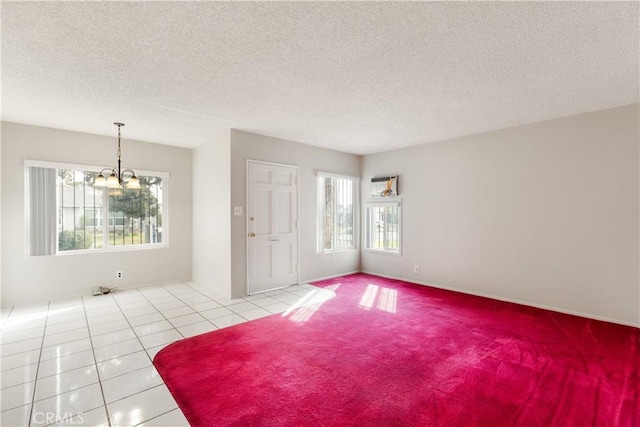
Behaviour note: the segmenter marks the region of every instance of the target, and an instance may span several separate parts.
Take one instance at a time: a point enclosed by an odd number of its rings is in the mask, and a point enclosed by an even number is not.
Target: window
[[[62,165],[39,162],[27,162],[27,248],[29,255],[49,255],[74,251],[114,250],[162,246],[167,243],[166,205],[165,201],[168,174],[154,172],[143,172],[137,175],[141,184],[141,190],[97,188],[92,186],[100,168],[71,165]]]
[[[317,180],[318,212],[318,225],[317,230],[318,252],[329,252],[343,250],[356,249],[357,234],[358,178],[324,173],[319,173]]]
[[[395,200],[393,201],[376,201],[368,202],[366,207],[365,242],[365,249],[400,254],[401,220],[401,210],[399,201]]]

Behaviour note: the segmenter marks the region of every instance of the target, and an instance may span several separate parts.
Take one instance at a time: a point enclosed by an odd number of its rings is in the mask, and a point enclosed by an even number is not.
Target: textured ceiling
[[[218,128],[234,128],[359,154],[375,152],[639,102],[639,2],[259,2],[1,2],[2,76],[2,120],[115,136],[114,121],[124,121],[123,137],[192,148],[212,138]]]

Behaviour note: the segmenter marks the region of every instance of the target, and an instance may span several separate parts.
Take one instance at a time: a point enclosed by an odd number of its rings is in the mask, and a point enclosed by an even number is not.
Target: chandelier
[[[103,188],[106,187],[112,189],[122,189],[122,185],[126,180],[126,188],[131,189],[141,189],[140,182],[135,173],[132,169],[121,170],[121,127],[126,125],[122,123],[116,122],[113,124],[118,127],[117,163],[117,168],[105,168],[100,171],[94,182],[94,187],[99,187]],[[110,171],[109,177],[105,178],[104,171]]]

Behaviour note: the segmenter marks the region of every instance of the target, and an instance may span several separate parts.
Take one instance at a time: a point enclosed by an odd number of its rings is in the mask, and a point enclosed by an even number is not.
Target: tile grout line
[[[146,366],[132,370],[106,379],[100,381],[109,381],[116,378],[120,378],[120,377],[134,373],[148,368],[154,365],[149,365],[151,366]],[[113,402],[109,402],[109,404],[113,403],[128,397],[129,397],[133,395],[129,395],[115,400]],[[148,389],[153,388],[156,386],[153,386]],[[138,393],[133,393],[136,394],[141,392],[136,392]]]
[[[140,423],[138,423],[130,427],[135,427],[148,423],[161,417],[169,413],[177,410],[178,411],[186,418],[186,417],[178,405],[177,407],[154,417],[144,421]],[[158,387],[160,386],[155,386]]]
[[[140,344],[143,350],[152,363],[153,367],[153,361],[150,357],[144,345],[135,329],[135,327],[131,324],[130,320],[123,311],[121,306],[116,297],[114,297],[116,304],[122,313],[127,323],[133,332],[136,338]],[[135,291],[146,300],[150,303],[144,295],[136,287]],[[151,303],[153,307],[157,310],[160,315],[162,315],[156,307]],[[143,324],[137,326],[143,326]],[[149,322],[152,323],[154,322]]]
[[[76,414],[70,415],[65,417],[61,419],[56,419],[55,418],[54,423],[47,424],[42,426],[46,427],[54,425],[54,424],[65,423],[80,414],[80,411]],[[40,400],[44,400],[53,398],[62,394],[80,390],[90,387],[96,384],[97,383],[91,383],[93,384],[88,384],[78,388],[62,393],[42,399]],[[100,406],[92,408],[91,408],[84,412],[88,412],[100,408]]]
[[[232,308],[235,304],[223,305],[214,298],[200,291],[199,289],[192,286],[185,282],[177,282],[189,292],[175,293],[161,285],[157,287],[168,294],[166,295],[172,297],[177,302],[179,302],[194,312],[174,317],[177,318],[193,314],[196,314],[204,319],[203,321],[205,321],[218,329],[222,329],[217,326],[212,320],[202,315],[200,310],[195,309],[192,304],[194,304],[192,291],[205,298],[207,302],[213,302],[217,304],[222,308],[225,308],[241,318],[246,322],[251,320],[244,317],[241,313],[234,310]],[[98,362],[96,358],[96,347],[94,346],[93,337],[88,319],[88,308],[85,304],[85,299],[84,296],[79,298],[81,302],[87,329],[89,333],[89,340],[93,357],[93,363],[85,366],[89,366],[93,365],[95,367],[102,396],[103,407],[107,416],[107,421],[111,427],[111,421],[108,410],[101,377],[97,366]],[[48,319],[52,301],[47,302],[47,308],[45,320],[42,333],[34,382],[34,387],[32,397],[30,404],[29,419],[29,423],[31,423],[31,419],[36,401],[35,400],[36,386],[40,373],[40,366],[44,349],[44,341],[46,337],[47,326],[56,326],[59,324],[53,325],[49,325],[49,319]],[[151,362],[151,366],[154,367],[153,360],[149,354],[148,350],[141,341],[141,338],[130,321],[129,317],[127,317],[121,305],[124,301],[119,301],[119,299],[112,295],[111,297],[117,308],[119,313],[123,315],[124,319],[129,327],[134,333],[137,340],[141,345],[147,356]],[[145,293],[140,291],[140,288],[130,289],[137,291],[137,295],[143,298],[139,301],[148,303],[166,321],[171,325],[171,329],[175,330],[183,339],[187,338],[171,321],[172,318],[167,317]],[[265,306],[255,304],[254,302],[243,297],[237,299],[243,302],[248,303],[256,308],[269,311],[267,307]],[[288,305],[292,304],[277,297],[281,295],[267,295],[265,291],[265,297],[270,297],[276,301],[274,304],[281,303]],[[12,305],[6,317],[1,330],[4,330],[5,324],[14,312],[16,307]],[[173,409],[142,422],[144,423],[162,416],[174,410]],[[296,295],[291,292],[289,292],[284,288],[280,290],[284,293],[282,295]],[[183,300],[181,295],[185,295],[186,294],[191,294],[191,297],[187,298],[189,302]],[[143,390],[146,391],[162,385],[166,385],[162,379],[162,384]],[[67,331],[57,332],[60,333],[64,333],[76,330],[81,328],[74,328]],[[127,374],[129,373],[124,373],[108,379],[116,378]],[[129,396],[126,396],[115,401],[121,400],[134,395],[138,393],[135,393]],[[115,331],[109,331],[97,335],[102,335],[114,332]],[[70,323],[75,321],[61,322],[60,325]],[[135,372],[148,367],[136,369],[130,372]],[[67,420],[78,414],[63,418]],[[160,346],[166,347],[172,343],[168,343]],[[99,409],[99,407],[89,409],[92,410]],[[53,376],[59,374],[53,374],[47,377]],[[23,351],[15,354],[25,353]],[[186,325],[181,326],[186,327],[191,324]],[[274,315],[279,313],[270,313]],[[89,384],[84,387],[92,385],[93,384]],[[18,369],[25,366],[17,367]],[[229,299],[224,297],[226,301]],[[144,326],[144,324],[139,325],[140,326]],[[295,289],[299,290],[303,289]],[[126,353],[130,354],[134,353]]]
[[[117,297],[113,297],[113,299],[129,328],[134,333],[135,337],[130,339],[131,340],[136,339],[143,349],[139,351],[144,351],[146,356],[152,361],[144,345],[135,329],[137,327],[146,325],[147,323],[135,326],[131,325],[130,318],[125,313]],[[155,368],[152,363],[151,365],[129,371],[104,380],[106,381],[136,372],[140,370],[148,368],[150,366]],[[144,390],[140,391],[128,396],[126,396],[109,403],[110,404],[130,397],[134,395],[157,387],[164,384],[164,380],[162,383]],[[146,299],[143,294],[139,290],[139,288],[134,288],[127,291],[135,291],[142,297]],[[125,356],[137,353],[138,351],[134,351],[134,352],[115,357]],[[154,309],[159,312],[156,307],[152,305]],[[141,316],[134,316],[131,318],[139,317]],[[118,331],[112,331],[106,333],[116,332]],[[112,358],[105,360],[111,360]]]
[[[43,327],[42,336],[42,340],[40,348],[36,370],[36,374],[34,380],[33,392],[31,398],[29,414],[27,421],[30,427],[32,423],[33,412],[35,404],[35,397],[37,389],[38,376],[44,347],[44,342],[46,334],[46,330],[51,303],[50,300],[47,304],[47,308],[45,320]]]
[[[162,413],[147,420],[143,420],[142,422],[131,425],[131,427],[135,427],[149,422],[172,411],[177,409],[181,411],[180,407],[178,406],[176,401],[176,408],[174,408],[168,411]],[[163,384],[166,388],[166,385],[163,380],[163,383],[152,387],[148,389],[147,389],[143,391],[147,391],[163,386]],[[122,400],[132,396],[127,396],[127,397],[118,400]],[[173,395],[171,395],[171,396],[173,400]]]
[[[201,292],[198,289],[194,288],[186,283],[180,282],[185,286],[194,291],[214,302],[218,302],[214,299]],[[246,322],[251,320],[246,318],[239,313],[235,311],[228,307],[231,307],[238,304],[234,304],[226,305],[220,304],[221,306],[231,311],[235,314],[243,318]],[[170,291],[170,290],[165,288],[167,291],[177,298],[186,305],[204,318],[199,311],[197,311],[191,306],[185,302],[178,296]],[[250,301],[246,300],[243,298],[239,298],[246,302],[256,306],[256,308],[262,308],[255,304]],[[207,318],[204,319],[212,324],[219,329],[223,329],[218,327],[215,323]]]
[[[31,363],[24,365],[14,367],[6,370],[9,371],[16,369],[25,369],[27,366],[36,365],[36,377],[38,374],[38,370],[40,367],[40,359],[42,356],[42,352],[44,345],[44,337],[47,329],[43,326],[42,333],[42,345],[40,347],[40,354],[37,362]],[[8,320],[16,306],[9,307],[9,312],[2,323],[2,328],[0,328],[0,336],[4,331],[4,325]],[[2,369],[2,350],[1,346],[4,344],[0,337],[0,378],[5,370]],[[17,353],[10,354],[4,357],[13,356],[17,354],[27,353],[34,350],[28,350],[26,351],[21,351]],[[6,388],[15,387],[26,384],[30,381],[25,381],[18,384],[15,384]],[[34,338],[24,338],[26,339],[11,342],[5,344],[12,344]],[[6,409],[6,411],[10,411],[26,405],[21,405],[15,408]],[[35,396],[35,384],[36,378],[34,377],[34,382],[33,387]],[[0,387],[0,396],[4,388]],[[5,409],[0,408],[0,412],[5,412]],[[49,306],[47,304],[47,311],[49,310]],[[18,333],[22,331],[14,331]],[[30,329],[37,329],[35,328],[27,328]],[[11,333],[10,331],[5,333]],[[31,403],[33,406],[33,401]]]
[[[121,311],[127,322],[130,326],[135,335],[139,342],[142,347],[145,354],[149,359],[151,363],[151,365],[155,370],[155,365],[153,364],[153,360],[141,340],[134,328],[129,321],[129,319],[124,313],[117,299],[118,298],[113,297],[118,307]],[[184,337],[162,312],[141,292],[136,288],[136,290],[140,296],[150,304],[184,339]],[[167,387],[164,379],[160,376],[162,383],[156,386],[149,388],[137,393],[136,394],[156,388],[162,386]],[[147,422],[151,420],[145,420],[135,425],[139,425]],[[161,414],[156,417],[150,419],[154,419],[167,413],[171,411],[166,412]],[[171,397],[175,403],[175,399],[169,390]],[[105,402],[105,407],[107,410],[107,417],[108,415],[108,409]],[[177,409],[181,410],[179,406],[176,401]],[[127,396],[119,400],[125,399],[132,396]],[[110,424],[110,418],[109,421]]]
[[[2,323],[2,327],[0,328],[0,332],[4,331],[5,325],[9,318],[13,312],[16,306],[13,306],[9,308],[9,312],[6,317],[4,321]]]
[[[87,314],[87,309],[85,305],[85,300],[83,296],[81,299],[82,303],[83,311],[85,315],[85,321],[87,325],[88,334],[94,361],[93,366],[95,367],[101,394],[103,403],[104,411],[107,417],[107,422],[109,427],[111,427],[111,422],[108,411],[102,383],[99,370],[97,364],[98,364],[95,352],[95,348],[93,342],[91,331]],[[93,408],[89,410],[97,409],[98,408]]]
[[[212,325],[217,330],[221,328],[214,324],[212,320],[202,315],[201,311],[197,310],[192,306],[188,303],[183,300],[176,295],[171,293],[167,290],[170,294],[180,302],[192,310],[193,310],[193,313],[189,313],[171,318],[167,318],[162,312],[162,311],[155,306],[153,302],[149,300],[149,301],[160,314],[162,314],[172,327],[172,328],[177,330],[183,337],[183,339],[189,338],[187,337],[179,331],[179,328],[183,328],[198,323],[202,322],[206,322]],[[171,322],[171,319],[175,319],[186,316],[196,314],[200,316],[204,320],[196,322],[187,324],[177,327]],[[212,302],[215,302],[221,306],[215,308],[226,308],[222,305],[207,296]]]
[[[197,310],[191,305],[183,301],[179,296],[175,294],[170,290],[163,287],[166,291],[179,300],[184,304],[191,309],[196,313],[202,317],[208,322],[218,329],[223,329],[216,325],[210,319],[205,317]],[[219,308],[229,308],[219,303],[213,298],[206,295],[194,288],[193,288],[184,282],[180,282],[181,284],[203,296],[209,300],[221,306]],[[168,321],[173,325],[170,320]],[[187,326],[189,325],[184,325]]]
[[[138,291],[143,298],[165,319],[172,327],[177,332],[181,335],[183,340],[185,338],[183,334],[179,331],[178,330],[164,314],[161,310],[159,310],[153,302],[143,293],[139,291]],[[148,353],[147,350],[141,340],[140,342],[147,355],[150,359],[153,366],[153,360]],[[134,328],[134,333],[136,333],[136,336],[139,338],[137,333]],[[168,292],[175,297],[176,296],[171,293],[165,289]],[[172,343],[169,343],[164,346],[171,344]],[[178,298],[181,302],[183,301]],[[152,334],[147,334],[150,335],[154,335]],[[160,332],[164,332],[166,331],[162,331]],[[138,325],[141,326],[143,325]]]
[[[80,326],[75,328],[60,332],[55,332],[50,335],[56,335],[76,331],[83,328]],[[12,344],[38,338],[39,337],[33,337],[31,338],[26,338],[2,344]],[[73,323],[77,322],[77,320],[71,320],[73,321],[66,322],[59,324],[53,324],[49,325],[47,321],[47,326],[54,327],[62,324]],[[28,328],[21,331],[7,332],[5,333],[14,333],[28,331],[34,329],[38,329],[38,327],[33,328]],[[23,353],[31,350],[20,352],[15,354]],[[71,341],[66,341],[59,344],[63,344]],[[46,336],[46,329],[44,333]],[[77,340],[72,340],[73,342]],[[51,346],[46,346],[49,347]]]
[[[153,322],[146,323],[135,326],[131,324],[129,317],[127,317],[120,304],[117,298],[113,297],[113,299],[118,308],[119,312],[122,314],[130,329],[134,332],[135,338],[131,338],[131,340],[136,339],[140,344],[143,350],[142,351],[148,352],[135,329],[137,327],[147,325],[145,324],[155,323]],[[158,310],[156,306],[141,292],[140,292],[138,288],[128,290],[131,291],[137,291],[156,311],[159,314],[170,324],[172,328],[177,330],[170,321],[169,319],[164,316],[160,310]],[[117,357],[119,357],[135,353],[135,352],[125,354]],[[104,333],[106,334],[118,331],[112,331]],[[140,316],[135,316],[131,318],[142,317]],[[114,359],[113,358],[105,359],[106,360]],[[117,329],[120,330],[125,330],[123,329]],[[97,334],[100,335],[105,335],[103,334]],[[164,332],[163,330],[159,332]],[[150,358],[148,354],[146,355]]]

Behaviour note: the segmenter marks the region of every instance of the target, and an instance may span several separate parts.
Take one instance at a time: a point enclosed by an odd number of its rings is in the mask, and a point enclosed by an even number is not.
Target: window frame
[[[317,214],[316,237],[317,254],[328,254],[342,252],[355,251],[359,251],[360,228],[360,224],[359,220],[360,216],[360,177],[318,171],[316,176]],[[325,231],[324,222],[326,215],[325,211],[324,182],[326,178],[335,179],[344,179],[352,181],[352,193],[353,209],[352,216],[353,242],[352,246],[329,249],[325,249],[325,241],[324,237]]]
[[[56,169],[56,173],[61,169],[78,170],[88,172],[99,172],[106,167],[102,166],[74,163],[33,160],[24,160],[24,184],[25,251],[27,257],[50,256],[66,256],[103,253],[161,249],[168,248],[170,239],[169,196],[170,176],[169,172],[136,169],[136,176],[154,176],[162,179],[162,203],[160,211],[162,216],[162,242],[156,243],[146,243],[130,245],[112,245],[108,243],[106,247],[85,249],[78,249],[59,251],[59,233],[56,232],[56,248],[55,253],[44,255],[30,255],[30,219],[29,167]],[[108,233],[109,229],[110,218],[108,189],[104,188],[104,205],[102,211],[102,226]],[[60,217],[59,211],[61,208],[58,191],[56,191],[56,207],[57,217],[56,222],[59,226]]]
[[[363,251],[371,253],[391,255],[394,256],[402,256],[402,244],[403,240],[402,235],[402,201],[401,197],[395,197],[391,200],[385,199],[370,199],[366,200],[363,207],[364,215]],[[372,228],[373,224],[370,223],[370,216],[369,209],[383,207],[392,206],[392,205],[397,207],[398,211],[397,215],[398,221],[397,231],[398,245],[397,250],[371,248],[367,246],[371,238]]]

